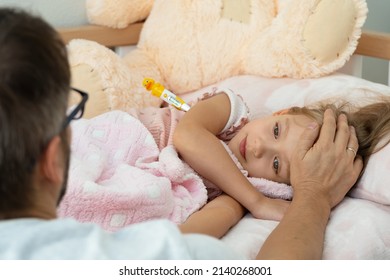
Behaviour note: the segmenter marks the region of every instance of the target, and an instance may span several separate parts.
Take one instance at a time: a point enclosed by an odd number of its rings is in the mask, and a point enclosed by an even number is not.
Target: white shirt
[[[0,222],[0,259],[36,259],[40,260],[57,259],[63,260],[68,259],[76,260],[83,259],[93,260],[100,259],[137,259],[141,260],[154,259],[240,259],[243,258],[218,239],[198,234],[181,234],[176,225],[166,220],[156,220],[133,225],[113,233],[102,230],[99,226],[88,223],[82,224],[72,219],[63,219],[45,220],[29,218],[6,220]]]

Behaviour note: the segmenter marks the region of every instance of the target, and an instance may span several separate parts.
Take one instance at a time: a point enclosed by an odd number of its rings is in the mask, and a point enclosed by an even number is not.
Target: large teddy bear
[[[94,109],[87,111],[87,117],[114,109],[127,110],[134,107],[160,106],[161,100],[149,94],[142,85],[143,78],[150,77],[161,83],[176,94],[180,95],[220,81],[229,77],[246,74],[270,77],[312,78],[327,75],[342,67],[354,52],[367,14],[367,6],[365,0],[192,0],[86,0],[88,17],[91,23],[117,28],[122,28],[132,23],[146,18],[138,44],[134,50],[122,57],[105,47],[96,43],[84,40],[73,40],[68,45],[75,86],[79,86],[91,93],[90,106]]]

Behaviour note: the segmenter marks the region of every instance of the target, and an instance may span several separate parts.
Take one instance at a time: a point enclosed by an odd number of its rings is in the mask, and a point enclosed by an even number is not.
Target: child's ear
[[[289,111],[288,107],[287,109],[283,109],[275,112],[273,114],[274,116],[287,114]]]

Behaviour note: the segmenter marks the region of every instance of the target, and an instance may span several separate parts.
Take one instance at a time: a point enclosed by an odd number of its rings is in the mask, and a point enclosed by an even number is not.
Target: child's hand
[[[287,209],[291,202],[280,199],[273,199],[265,197],[263,197],[250,209],[248,209],[255,218],[267,220],[273,220],[280,221],[283,217]]]
[[[230,228],[239,222],[245,213],[245,209],[235,200],[226,194],[222,194],[208,203],[201,209],[193,214],[182,224],[179,227],[182,233],[198,233],[210,235],[219,238],[225,235]]]

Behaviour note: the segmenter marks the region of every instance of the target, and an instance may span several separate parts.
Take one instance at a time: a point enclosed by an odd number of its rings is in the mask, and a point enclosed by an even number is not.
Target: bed
[[[67,194],[68,198],[60,208],[60,216],[72,216],[81,221],[90,221],[99,223],[109,230],[115,230],[127,224],[153,218],[169,218],[179,224],[190,213],[200,208],[205,198],[204,190],[193,187],[201,183],[196,175],[187,170],[185,165],[176,159],[175,150],[167,150],[161,158],[164,168],[150,162],[150,157],[155,157],[158,152],[149,143],[150,137],[141,129],[129,132],[124,137],[123,132],[130,119],[122,112],[73,123],[73,128],[76,132],[76,139],[72,143],[73,158],[71,165],[71,183],[81,187]],[[384,149],[373,156],[368,165],[364,175],[358,184],[332,212],[326,233],[323,259],[390,259],[390,148],[388,144]],[[322,78],[298,80],[290,79],[270,79],[248,75],[232,77],[218,83],[183,95],[183,99],[189,102],[197,99],[202,93],[227,87],[239,92],[255,115],[260,116],[294,105],[304,105],[323,99],[342,96],[353,102],[377,94],[390,95],[390,86],[374,83],[352,75],[355,71],[347,68],[348,74],[339,72]],[[222,238],[225,243],[250,259],[254,258],[264,241],[278,222],[255,219],[248,213],[241,221]],[[114,48],[137,44],[143,22],[137,22],[124,29],[112,29],[93,25],[59,30],[65,42],[79,38],[95,41],[103,45]],[[390,60],[390,35],[379,33],[364,31],[355,54],[361,56],[366,56]],[[86,132],[96,127],[100,129],[110,128],[110,144],[105,146],[105,154],[98,154]],[[122,150],[131,152],[132,166],[124,166],[122,161],[112,164],[119,155],[115,151]],[[122,185],[130,181],[143,187],[143,191],[136,189],[126,190]],[[88,190],[90,196],[86,200],[78,201],[74,198],[80,195],[81,190]],[[97,180],[103,174],[110,174],[111,181],[98,184]],[[103,188],[116,186],[114,193],[107,194]],[[137,207],[141,207],[140,201],[144,201],[143,206],[148,205],[145,211],[136,211]],[[105,211],[107,203],[117,202],[115,207]],[[132,144],[143,142],[142,148],[134,150]],[[152,174],[139,171],[140,167],[152,170]],[[147,196],[155,199],[144,200],[144,189],[148,189]],[[131,209],[125,209],[129,202],[135,206]],[[127,137],[133,137],[131,141],[121,141]],[[86,164],[86,160],[91,160],[95,165]],[[250,93],[257,90],[256,96]],[[100,211],[100,216],[95,213]]]

